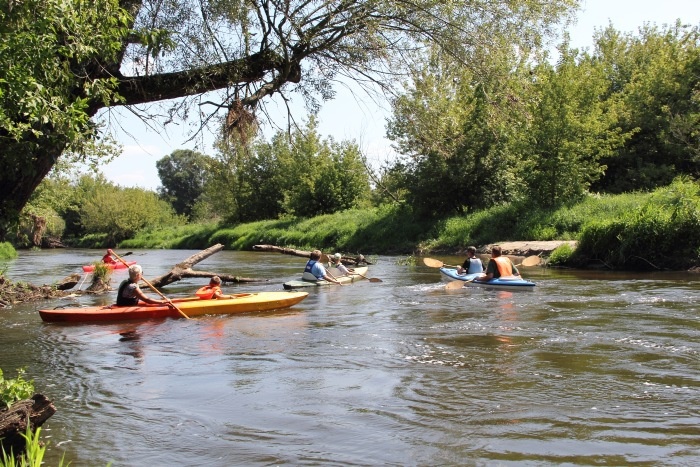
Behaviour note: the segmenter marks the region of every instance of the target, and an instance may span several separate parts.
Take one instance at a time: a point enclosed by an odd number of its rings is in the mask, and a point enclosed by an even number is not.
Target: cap
[[[343,256],[339,253],[335,253],[333,256],[334,258],[339,259]]]

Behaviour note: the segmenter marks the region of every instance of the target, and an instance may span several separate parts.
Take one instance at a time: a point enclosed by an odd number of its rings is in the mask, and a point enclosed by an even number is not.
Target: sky
[[[111,124],[118,141],[123,147],[122,155],[101,169],[108,179],[124,187],[136,186],[155,190],[160,184],[155,162],[178,149],[194,149],[202,153],[212,155],[216,152],[211,146],[214,137],[205,139],[204,146],[197,147],[194,142],[188,141],[187,127],[171,125],[167,131],[150,129],[140,120],[122,108],[114,108],[102,114],[101,119]],[[575,24],[568,28],[572,47],[585,48],[591,46],[595,30],[604,28],[611,24],[619,31],[635,33],[645,23],[660,25],[675,23],[678,18],[685,24],[700,25],[700,0],[584,0]],[[336,141],[355,140],[373,165],[377,167],[392,157],[391,142],[385,138],[385,120],[390,114],[387,102],[376,102],[361,91],[356,92],[340,87],[334,100],[324,104],[319,116],[319,133],[324,137],[332,136]],[[300,120],[305,116],[301,113],[295,117]],[[276,125],[285,125],[283,120]]]

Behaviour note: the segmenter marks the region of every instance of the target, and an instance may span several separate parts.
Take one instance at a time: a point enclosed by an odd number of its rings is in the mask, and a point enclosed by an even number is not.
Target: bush
[[[7,409],[15,402],[22,400],[28,399],[34,394],[34,388],[33,381],[24,380],[23,377],[25,370],[21,368],[17,370],[17,377],[14,379],[4,379],[3,372],[0,368],[0,401]]]
[[[14,247],[8,242],[0,242],[0,260],[4,260],[13,259],[18,256],[16,251]]]
[[[562,265],[568,263],[574,253],[574,249],[568,244],[564,243],[552,251],[550,255],[548,260],[548,264],[553,265]]]

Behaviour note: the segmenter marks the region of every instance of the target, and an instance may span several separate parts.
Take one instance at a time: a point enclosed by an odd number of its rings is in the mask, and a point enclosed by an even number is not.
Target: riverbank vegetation
[[[616,269],[686,269],[700,264],[700,188],[695,181],[679,179],[671,184],[648,193],[643,192],[617,195],[589,195],[580,201],[555,208],[540,208],[516,203],[506,204],[475,212],[428,220],[420,218],[409,206],[401,205],[349,210],[312,218],[289,218],[240,224],[234,227],[216,223],[179,226],[141,232],[134,237],[121,243],[121,248],[202,248],[215,243],[222,243],[228,249],[248,250],[257,244],[271,244],[303,249],[320,248],[367,254],[377,253],[406,254],[433,252],[458,253],[467,246],[519,240],[579,240],[575,251],[557,253],[556,264],[583,267],[592,262]]]
[[[19,247],[43,244],[47,239],[77,247],[168,248],[203,248],[217,242],[233,249],[247,249],[260,242],[296,248],[320,248],[372,254],[461,250],[469,244],[484,245],[510,240],[579,240],[575,251],[558,253],[559,262],[577,267],[594,261],[615,269],[680,269],[697,265],[700,260],[697,237],[700,115],[700,29],[680,24],[641,27],[637,35],[620,33],[611,26],[596,33],[592,50],[572,49],[565,40],[558,46],[556,61],[544,50],[533,48],[527,52],[506,46],[492,48],[479,69],[468,67],[429,43],[423,56],[411,62],[403,89],[394,99],[387,132],[399,153],[380,168],[372,168],[357,142],[322,138],[313,114],[302,124],[268,138],[254,136],[254,124],[244,133],[223,132],[213,156],[181,149],[161,159],[157,165],[162,185],[157,192],[116,186],[100,175],[55,170],[33,194],[11,241]]]

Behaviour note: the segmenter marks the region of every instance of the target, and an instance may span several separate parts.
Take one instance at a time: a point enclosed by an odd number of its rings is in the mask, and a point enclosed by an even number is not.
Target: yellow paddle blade
[[[530,256],[526,258],[522,261],[521,265],[527,267],[536,266],[540,264],[541,260],[540,256],[535,255],[534,256]]]
[[[448,283],[445,287],[447,290],[458,289],[464,287],[465,281],[460,280],[456,280]]]
[[[443,267],[444,263],[441,261],[431,258],[423,258],[423,261],[426,266],[431,267],[438,268]]]

